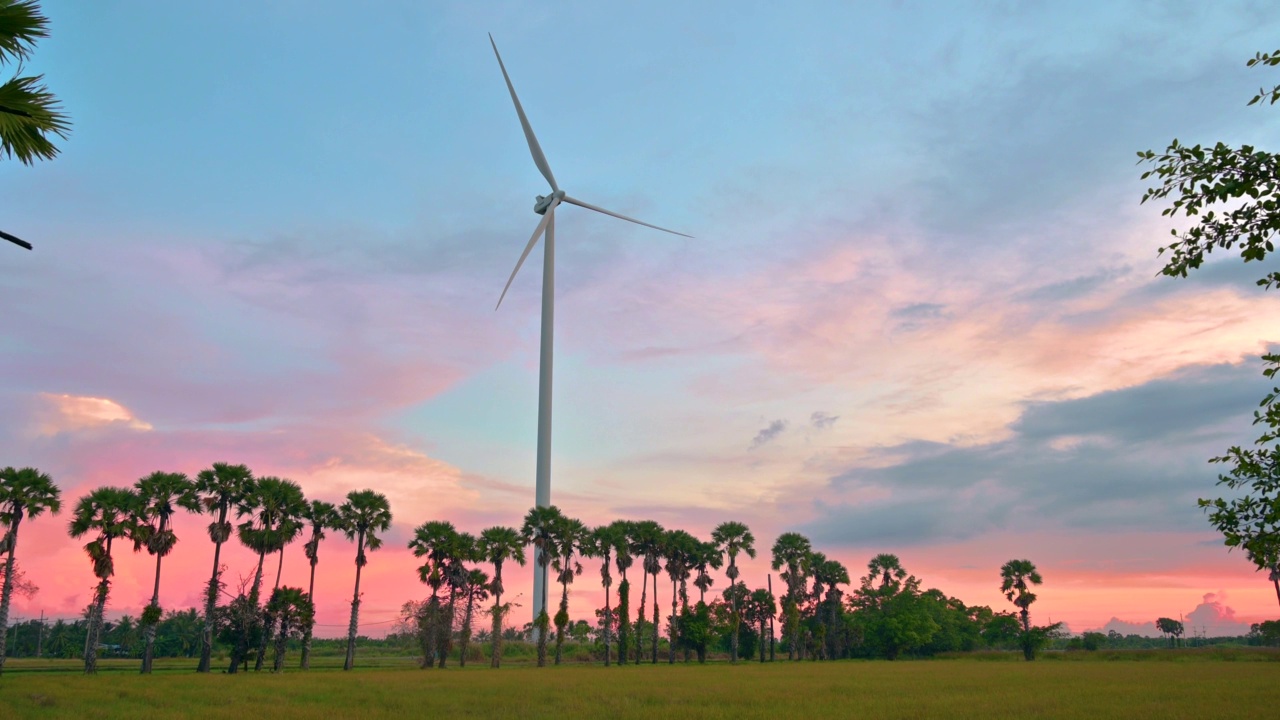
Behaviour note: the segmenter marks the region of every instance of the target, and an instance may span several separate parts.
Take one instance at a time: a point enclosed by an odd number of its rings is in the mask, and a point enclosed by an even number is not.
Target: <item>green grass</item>
[[[1176,662],[1070,662],[1000,663],[954,660],[938,662],[867,662],[677,665],[616,667],[586,666],[445,669],[374,669],[351,673],[324,670],[236,675],[165,672],[149,677],[123,672],[107,672],[91,677],[70,673],[6,672],[0,680],[0,717],[13,718],[292,718],[518,717],[523,718],[721,718],[842,717],[929,718],[1125,717],[1130,718],[1275,717],[1280,663],[1200,661]]]

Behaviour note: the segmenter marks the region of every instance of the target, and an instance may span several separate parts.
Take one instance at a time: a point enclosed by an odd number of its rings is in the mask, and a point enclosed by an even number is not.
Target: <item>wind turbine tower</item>
[[[549,184],[552,193],[535,197],[534,212],[542,216],[515,266],[501,294],[495,310],[499,307],[520,268],[540,238],[545,234],[541,312],[540,360],[535,502],[538,507],[551,505],[551,456],[554,305],[554,225],[556,208],[564,202],[623,220],[687,238],[691,236],[634,219],[568,196],[558,185],[527,118],[491,34],[490,40],[520,122],[535,165]],[[537,557],[539,551],[535,550],[533,616],[535,620],[545,608],[547,590],[537,569]]]

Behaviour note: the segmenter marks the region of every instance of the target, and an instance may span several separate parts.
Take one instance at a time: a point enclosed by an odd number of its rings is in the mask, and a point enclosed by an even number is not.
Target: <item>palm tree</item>
[[[0,523],[4,525],[5,535],[0,540],[0,552],[6,553],[4,580],[0,595],[0,672],[4,668],[8,615],[14,585],[16,548],[19,527],[24,517],[35,518],[47,510],[53,515],[60,511],[60,491],[49,476],[31,467],[18,468],[6,467],[0,470]]]
[[[361,491],[352,491],[347,496],[347,501],[338,509],[342,529],[347,538],[356,541],[357,550],[355,559],[356,569],[355,585],[348,634],[348,641],[344,663],[344,670],[351,670],[354,664],[355,644],[358,625],[358,613],[360,602],[360,582],[361,570],[368,561],[364,550],[375,551],[381,546],[381,539],[376,535],[389,529],[392,517],[387,497],[370,489]]]
[[[674,663],[680,614],[677,607],[679,601],[683,610],[688,610],[687,588],[686,584],[701,544],[695,537],[683,530],[672,530],[665,534],[663,545],[663,553],[666,561],[665,569],[672,582],[672,612],[669,618],[669,664]]]
[[[631,551],[642,558],[642,566],[647,584],[648,576],[652,575],[654,593],[652,647],[652,663],[657,664],[658,632],[658,603],[657,588],[658,574],[661,570],[662,546],[665,531],[656,521],[638,521],[631,525]],[[645,586],[642,586],[642,595],[638,618],[643,619],[645,612]],[[638,639],[637,644],[636,665],[641,661],[643,641]]]
[[[788,587],[783,603],[783,612],[787,615],[783,631],[789,635],[788,660],[796,659],[800,641],[799,598],[804,586],[802,567],[812,550],[809,540],[799,533],[789,532],[779,536],[772,549],[772,569],[777,570],[786,568],[781,574]]]
[[[721,569],[723,560],[716,542],[699,543],[698,551],[694,554],[693,568],[697,573],[693,584],[699,589],[700,595],[699,603],[705,604],[705,593],[715,582],[708,572],[708,568]]]
[[[218,518],[208,525],[208,533],[215,546],[212,575],[206,590],[204,614],[204,628],[201,641],[201,654],[197,672],[209,672],[211,656],[216,605],[222,585],[220,578],[221,571],[220,558],[221,547],[230,537],[232,526],[228,519],[228,513],[235,510],[239,518],[238,508],[242,500],[253,492],[255,483],[252,473],[247,466],[216,462],[211,467],[198,473],[194,485],[203,511]]]
[[[750,594],[744,610],[747,620],[759,623],[759,659],[761,663],[765,662],[765,651],[766,625],[777,613],[777,608],[772,593],[762,588],[754,591]]]
[[[451,564],[457,562],[456,557],[459,544],[459,533],[450,521],[428,521],[416,528],[408,546],[416,557],[426,557],[425,562],[419,569],[420,580],[432,588],[432,595],[423,612],[425,622],[424,635],[425,643],[423,668],[432,668],[438,660],[441,668],[452,628],[452,614],[447,615],[441,607],[439,591],[446,584],[452,585],[450,578]]]
[[[559,550],[555,543],[558,536],[558,528],[565,518],[559,509],[553,506],[533,507],[525,516],[520,533],[524,543],[535,546],[535,558],[542,576],[543,596],[540,600],[544,611],[533,621],[537,644],[537,666],[544,667],[546,663],[546,646],[550,623],[546,607],[547,569],[552,558],[558,555]]]
[[[841,604],[841,593],[837,585],[850,583],[850,577],[845,566],[837,561],[827,559],[820,553],[814,553],[811,562],[812,573],[814,580],[814,598],[820,609],[824,604],[827,610],[826,617],[819,620],[826,626],[826,640],[824,649],[828,658],[836,659],[839,629],[838,621]],[[822,596],[824,587],[826,590],[825,601]]]
[[[306,628],[312,625],[314,608],[309,595],[302,592],[301,588],[287,587],[275,588],[267,604],[267,615],[271,620],[270,624],[274,627],[275,639],[273,671],[277,673],[283,672],[285,651],[291,635],[296,636],[300,628]]]
[[[269,476],[257,479],[253,492],[242,497],[237,509],[240,514],[251,518],[237,527],[237,535],[242,544],[257,553],[258,559],[248,598],[251,606],[258,607],[261,594],[261,584],[266,554],[282,551],[284,546],[298,534],[300,526],[296,519],[306,504],[300,487],[291,481],[276,477]],[[247,657],[251,633],[255,628],[255,624],[248,624],[233,647],[228,673],[235,673],[240,663]],[[256,669],[261,669],[267,637],[266,623],[258,624],[261,630]]]
[[[876,579],[880,581],[879,589],[882,594],[886,592],[890,594],[896,593],[901,581],[907,577],[907,573],[901,564],[898,557],[893,554],[881,553],[872,558],[868,565],[868,574],[863,581],[864,586],[870,588]]]
[[[582,546],[583,556],[601,559],[601,579],[605,592],[605,604],[601,627],[601,632],[604,649],[604,663],[607,668],[611,663],[611,654],[610,639],[613,622],[613,615],[610,605],[610,595],[612,583],[610,568],[614,549],[619,543],[617,526],[612,524],[594,528]]]
[[[56,99],[41,83],[43,76],[15,77],[0,85],[0,156],[15,157],[27,166],[37,159],[52,159],[60,152],[47,136],[54,135],[66,139],[71,124]],[[37,39],[48,37],[48,21],[34,0],[3,0],[0,4],[0,66],[16,62],[21,73],[22,62],[29,57]],[[27,246],[16,239],[5,237],[18,244]]]
[[[199,511],[199,502],[192,482],[185,474],[156,471],[134,483],[139,502],[137,529],[134,535],[135,551],[144,546],[148,553],[156,557],[156,564],[153,593],[150,603],[141,615],[144,643],[141,674],[151,673],[156,629],[162,613],[159,601],[162,559],[176,546],[177,538],[171,526],[171,520],[178,507]]]
[[[134,530],[133,520],[138,498],[131,490],[111,487],[101,487],[78,500],[69,529],[70,536],[77,539],[92,531],[97,536],[84,546],[93,565],[94,573],[99,580],[91,608],[84,660],[86,674],[96,673],[96,667],[98,638],[102,625],[103,612],[110,588],[110,578],[115,574],[112,553],[114,539],[131,535]]]
[[[461,593],[465,600],[464,618],[460,635],[460,653],[459,666],[465,667],[469,645],[472,634],[472,620],[475,603],[484,601],[488,596],[489,579],[487,574],[477,568],[472,568],[467,571]]]
[[[630,632],[629,605],[629,583],[626,572],[634,561],[631,551],[630,537],[634,524],[624,520],[618,520],[608,525],[613,536],[615,556],[615,566],[621,575],[621,581],[618,588],[618,662],[620,666],[628,664],[628,643]]]
[[[1001,567],[1001,590],[1012,603],[1020,609],[1021,622],[1023,631],[1023,646],[1025,659],[1029,661],[1034,660],[1034,644],[1031,637],[1031,629],[1029,619],[1029,607],[1036,599],[1036,595],[1030,591],[1028,583],[1038,585],[1043,581],[1034,564],[1028,560],[1010,560]]]
[[[747,526],[741,522],[727,521],[717,526],[712,533],[712,541],[728,558],[728,566],[726,573],[732,587],[739,577],[739,571],[736,565],[736,559],[739,552],[744,552],[751,558],[755,559],[754,537]],[[733,634],[731,644],[732,663],[738,663],[739,627],[742,617],[738,601],[739,593],[733,593]]]
[[[448,553],[448,560],[446,566],[446,578],[449,589],[449,600],[446,612],[448,624],[443,635],[443,645],[439,654],[439,668],[443,668],[452,647],[454,621],[457,616],[456,608],[457,600],[465,591],[469,578],[469,569],[464,563],[478,560],[475,537],[469,533],[462,532],[455,535]]]
[[[311,529],[311,536],[303,548],[310,565],[310,577],[307,597],[313,604],[313,611],[309,621],[304,623],[302,645],[301,669],[309,669],[310,652],[314,623],[314,591],[315,572],[318,561],[318,550],[320,542],[325,538],[325,530],[340,530],[340,519],[335,505],[319,500],[312,500],[303,514],[303,518]]]
[[[492,648],[491,667],[496,668],[500,666],[503,619],[507,609],[501,603],[501,598],[504,588],[502,582],[502,568],[505,561],[511,559],[523,567],[526,563],[524,544],[519,533],[513,528],[502,526],[493,526],[482,531],[477,543],[477,550],[482,560],[491,563],[495,569],[491,588],[495,599],[492,612],[493,617],[492,632]]]
[[[582,521],[572,518],[564,518],[556,527],[557,536],[555,542],[559,553],[552,559],[552,566],[557,572],[557,581],[562,584],[562,596],[557,614],[554,619],[556,627],[555,665],[561,664],[565,629],[569,621],[567,591],[568,584],[572,583],[574,578],[583,572],[582,564],[574,560],[575,553],[580,552],[581,544],[587,539],[588,531]]]
[[[276,478],[264,478],[259,483],[258,492],[263,508],[274,507],[276,518],[272,546],[279,554],[276,580],[273,586],[273,592],[280,587],[282,573],[284,550],[301,532],[305,526],[305,517],[309,508],[301,487],[292,481]],[[261,670],[265,659],[267,646],[273,627],[272,623],[264,623],[255,663],[255,671]]]

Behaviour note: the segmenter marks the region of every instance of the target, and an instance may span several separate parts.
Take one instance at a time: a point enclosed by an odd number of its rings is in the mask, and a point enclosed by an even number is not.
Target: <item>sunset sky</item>
[[[298,481],[309,496],[337,502],[350,490],[372,488],[388,495],[396,522],[365,572],[362,633],[383,633],[403,602],[427,595],[406,542],[416,524],[444,518],[473,533],[493,524],[517,525],[533,502],[541,252],[532,254],[498,312],[493,305],[538,219],[531,206],[548,189],[532,162],[486,34],[492,33],[560,185],[572,196],[696,236],[682,239],[567,206],[558,215],[553,503],[589,524],[646,518],[705,537],[724,519],[748,523],[762,555],[742,572],[749,586],[766,583],[768,548],[779,533],[798,530],[860,577],[872,554],[892,551],[929,588],[1005,611],[998,569],[1009,558],[1030,558],[1046,578],[1032,617],[1080,630],[1186,616],[1189,633],[1235,634],[1278,614],[1274,589],[1238,552],[1229,553],[1194,501],[1218,494],[1209,458],[1257,436],[1250,415],[1270,386],[1256,358],[1280,340],[1278,300],[1253,284],[1266,271],[1225,252],[1186,280],[1158,276],[1171,221],[1146,204],[1135,152],[1179,141],[1280,146],[1279,110],[1244,105],[1280,74],[1244,63],[1274,46],[1280,24],[1270,3],[922,3],[565,3],[386,2],[357,11],[351,2],[88,3],[44,1],[52,31],[28,64],[62,100],[75,125],[59,159],[32,167],[0,161],[0,228],[34,243],[34,252],[0,246],[0,465],[37,466],[62,486],[64,513],[23,524],[17,558],[41,591],[10,615],[73,617],[88,603],[94,579],[80,543],[67,538],[68,509],[91,487],[129,484],[155,470],[195,472],[223,460]],[[204,518],[184,517],[164,575],[163,606],[195,607],[213,561]],[[354,580],[353,545],[336,538],[322,545],[317,597],[321,635],[343,634]],[[152,560],[121,548],[108,614],[137,614],[150,598]],[[575,619],[603,603],[594,561],[571,594]],[[527,621],[532,571],[514,570],[506,583]],[[287,548],[284,582],[306,585],[301,542]],[[237,547],[227,559],[231,579],[253,573],[250,553]]]

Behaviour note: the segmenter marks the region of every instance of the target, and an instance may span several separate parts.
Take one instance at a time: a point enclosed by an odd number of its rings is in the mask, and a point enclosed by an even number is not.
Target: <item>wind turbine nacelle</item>
[[[536,200],[534,208],[535,214],[544,215],[554,201],[563,199],[565,195],[565,191],[558,191],[546,196],[536,196]]]

